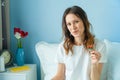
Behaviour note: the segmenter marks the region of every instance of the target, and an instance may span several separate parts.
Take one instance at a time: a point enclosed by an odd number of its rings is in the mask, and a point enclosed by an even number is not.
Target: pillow
[[[52,44],[45,42],[41,41],[43,42],[38,42],[35,47],[36,47],[36,51],[38,56],[40,60],[41,65],[41,69],[44,71],[40,74],[42,75],[42,80],[50,80],[55,74],[57,70],[57,63],[55,61],[56,54],[58,46],[57,42],[56,44],[54,43],[50,43]]]
[[[105,44],[106,44],[108,57],[107,68],[105,69],[108,69],[107,75],[108,79],[106,80],[120,80],[120,69],[119,71],[120,67],[120,43],[118,42],[112,42],[108,40],[104,40]]]

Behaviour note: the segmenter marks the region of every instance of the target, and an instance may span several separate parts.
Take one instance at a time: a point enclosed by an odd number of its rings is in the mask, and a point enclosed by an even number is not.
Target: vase
[[[19,66],[23,66],[24,64],[24,49],[22,48],[17,48],[16,55],[16,64]]]

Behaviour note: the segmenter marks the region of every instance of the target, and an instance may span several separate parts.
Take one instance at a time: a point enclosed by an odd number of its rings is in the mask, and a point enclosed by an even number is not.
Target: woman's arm
[[[100,57],[101,59],[101,54],[100,53],[96,51],[89,52],[91,53],[91,71],[90,76],[91,80],[100,80],[101,73],[102,69],[103,63],[99,63]]]
[[[96,64],[92,64],[91,67],[91,73],[90,74],[91,80],[100,80],[100,76],[101,74],[103,63],[94,63]]]
[[[65,65],[63,63],[59,63],[58,65],[58,69],[56,75],[51,79],[54,80],[65,80]]]

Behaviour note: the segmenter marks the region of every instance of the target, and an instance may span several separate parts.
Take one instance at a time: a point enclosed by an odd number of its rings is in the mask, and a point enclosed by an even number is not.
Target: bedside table
[[[37,80],[37,74],[36,69],[37,71],[36,66],[36,64],[24,64],[30,67],[30,70],[23,71],[19,72],[10,72],[9,70],[5,72],[1,73],[0,74],[0,80]]]

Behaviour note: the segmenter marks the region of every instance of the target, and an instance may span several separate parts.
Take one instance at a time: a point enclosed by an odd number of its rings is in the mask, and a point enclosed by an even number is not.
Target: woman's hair
[[[70,33],[67,27],[65,17],[66,19],[66,14],[67,16],[70,12],[71,13],[75,15],[81,19],[83,22],[85,31],[84,29],[84,42],[83,40],[84,43],[83,44],[86,49],[88,49],[88,46],[93,45],[94,45],[94,36],[90,31],[91,24],[90,23],[87,17],[87,15],[83,9],[77,6],[72,6],[74,7],[70,7],[66,9],[63,15],[62,21],[62,25],[63,37],[65,40],[64,45],[63,45],[67,55],[69,51],[70,50],[73,54],[73,52],[72,48],[75,42],[74,43],[74,38]]]

